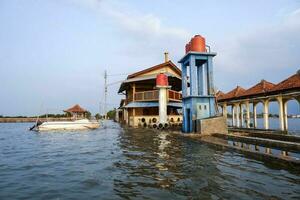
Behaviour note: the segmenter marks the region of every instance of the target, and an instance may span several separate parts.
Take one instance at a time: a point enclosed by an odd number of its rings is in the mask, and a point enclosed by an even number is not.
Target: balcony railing
[[[152,91],[136,92],[135,95],[135,101],[158,101],[159,97],[159,91],[157,90],[150,90]],[[182,97],[182,94],[176,91],[170,90],[168,90],[168,99],[172,101],[181,101]]]
[[[172,90],[168,90],[168,96],[169,100],[176,101],[181,101],[182,99],[182,94],[176,91]]]

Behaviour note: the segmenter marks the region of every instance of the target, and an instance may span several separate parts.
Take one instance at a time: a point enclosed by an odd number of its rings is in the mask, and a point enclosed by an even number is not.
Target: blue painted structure
[[[195,131],[195,120],[202,119],[215,116],[216,115],[215,106],[214,88],[213,79],[213,64],[212,60],[216,53],[206,52],[196,52],[190,51],[178,62],[181,63],[182,71],[182,81],[183,115],[183,124],[182,131],[186,133],[190,133]]]

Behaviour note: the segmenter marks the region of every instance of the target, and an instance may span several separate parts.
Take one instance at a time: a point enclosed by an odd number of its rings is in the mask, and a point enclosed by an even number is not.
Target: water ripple
[[[146,129],[139,130],[123,128],[112,122],[106,122],[103,127],[97,130],[80,132],[59,132],[37,133],[26,131],[31,124],[0,124],[0,199],[199,199],[300,199],[300,177],[296,172],[274,166],[246,157],[241,154],[230,151],[216,149],[205,144],[175,135],[168,132],[150,131]]]

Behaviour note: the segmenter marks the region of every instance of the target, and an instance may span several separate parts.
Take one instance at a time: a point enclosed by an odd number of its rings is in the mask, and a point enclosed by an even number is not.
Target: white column
[[[250,108],[249,101],[246,101],[246,120],[247,120],[246,124],[246,128],[250,128]]]
[[[277,97],[277,99],[279,107],[279,118],[280,130],[282,130],[283,132],[284,128],[284,111],[283,100],[281,96]]]
[[[256,106],[257,108],[257,103],[253,103],[253,124],[254,128],[257,128],[257,111]]]
[[[225,102],[222,106],[222,110],[223,108],[222,112],[223,116],[227,117],[227,105]]]
[[[233,105],[231,106],[232,114],[232,126],[236,126],[235,121],[235,105]]]
[[[264,127],[265,129],[269,129],[269,100],[267,99],[263,101],[264,110],[263,114],[264,118]]]
[[[240,123],[240,127],[244,127],[244,115],[243,117],[244,113],[243,108],[243,103],[241,103],[240,106],[240,116],[241,122]]]
[[[240,127],[240,115],[239,104],[236,104],[235,108],[236,106],[236,126],[239,127]]]
[[[288,100],[285,100],[284,103],[284,130],[286,130],[287,132],[288,128],[288,116],[287,118],[288,114],[287,107]]]
[[[124,114],[123,118],[124,116],[124,120],[127,126],[128,124],[129,126],[128,112],[127,108],[125,108],[124,110]]]
[[[167,87],[165,87],[161,86],[160,88],[159,86],[159,122],[163,124],[167,123]]]

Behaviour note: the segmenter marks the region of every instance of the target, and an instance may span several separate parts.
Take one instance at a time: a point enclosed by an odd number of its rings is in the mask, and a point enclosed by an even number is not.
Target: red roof
[[[180,77],[181,75],[181,70],[171,61],[167,61],[169,62],[162,63],[158,65],[156,65],[152,67],[142,70],[132,74],[128,75],[127,79],[133,78],[135,77],[149,72],[155,70],[162,68],[168,65],[172,67],[178,74]]]
[[[262,80],[262,81],[250,88],[245,91],[242,96],[248,96],[252,95],[261,94],[271,91],[272,89],[272,88],[276,85],[272,83],[265,80]]]
[[[299,71],[295,74],[286,79],[279,83],[275,86],[273,87],[271,91],[273,92],[274,91],[280,91],[284,90],[300,88],[300,70],[297,70]]]
[[[66,110],[63,111],[65,112],[80,113],[88,112],[86,110],[81,107],[77,104],[72,107]]]
[[[219,100],[228,99],[230,99],[238,97],[242,95],[243,95],[243,94],[246,90],[243,88],[239,86],[236,87],[236,88],[229,92],[223,95],[219,98]]]
[[[219,90],[216,94],[216,98],[218,99],[222,98],[225,94],[221,91]]]
[[[243,97],[254,95],[268,94],[272,93],[281,92],[287,90],[296,89],[300,89],[300,70],[298,70],[298,72],[288,78],[277,84],[276,85],[270,82],[263,80],[261,82],[246,90],[238,86],[233,90],[223,95],[221,94],[223,93],[217,94],[218,101],[219,100],[229,100],[234,98]]]

